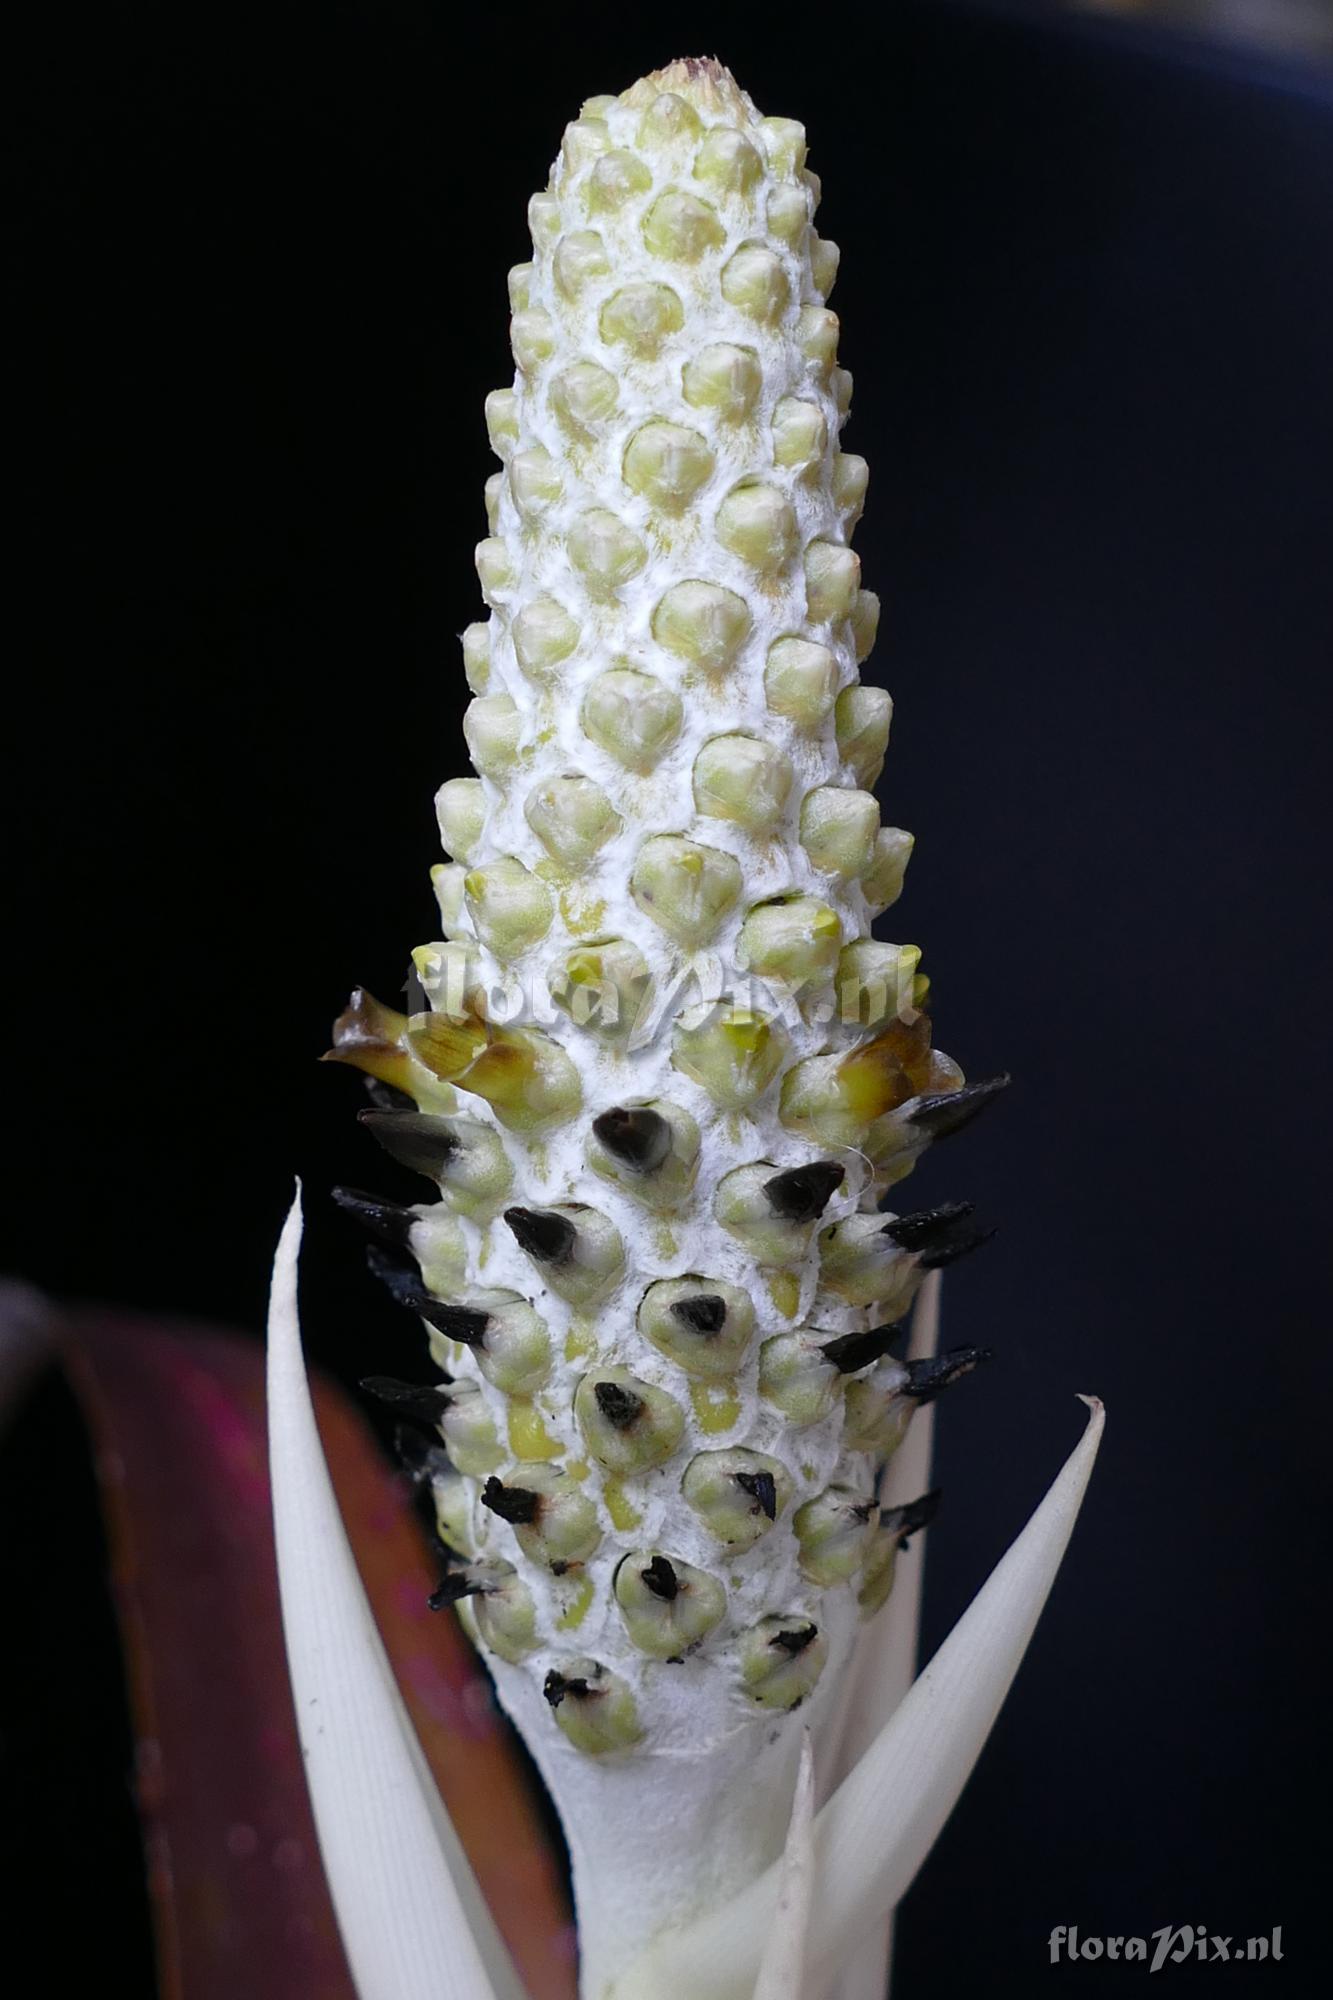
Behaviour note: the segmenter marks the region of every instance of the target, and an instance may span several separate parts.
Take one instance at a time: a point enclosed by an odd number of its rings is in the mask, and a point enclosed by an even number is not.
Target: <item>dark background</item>
[[[1128,1989],[1145,1967],[1046,1966],[1053,1924],[1107,1936],[1190,1922],[1239,1936],[1285,1926],[1281,1968],[1169,1968],[1171,1989],[1267,1982],[1313,1993],[1328,1975],[1310,1909],[1326,1846],[1315,1767],[1328,1731],[1316,1635],[1327,1591],[1328,1327],[1325,1234],[1327,904],[1319,862],[1333,641],[1333,74],[1051,12],[917,3],[865,12],[739,8],[485,10],[462,23],[425,4],[55,15],[9,73],[6,125],[19,138],[18,353],[8,376],[21,432],[6,609],[13,662],[6,879],[13,892],[6,1262],[54,1290],[260,1326],[270,1250],[297,1169],[311,1197],[303,1296],[310,1349],[342,1375],[413,1370],[416,1346],[322,1198],[333,1180],[390,1184],[354,1122],[355,1080],[312,1061],[351,982],[395,994],[410,945],[433,934],[434,787],[464,767],[457,632],[480,609],[470,550],[483,529],[484,391],[508,378],[504,271],[526,253],[524,208],[578,103],[680,53],[719,52],[764,109],[804,119],[844,264],[835,299],[858,395],[847,443],[872,461],[872,503],[857,543],[887,611],[874,665],[898,701],[885,814],[919,835],[908,890],[887,928],[925,944],[940,1041],[976,1074],[1012,1067],[1010,1101],[919,1172],[911,1201],[976,1196],[1002,1233],[945,1288],[949,1336],[994,1341],[1001,1361],[945,1407],[937,1461],[948,1504],[930,1543],[925,1643],[937,1643],[1029,1512],[1082,1425],[1077,1389],[1105,1396],[1107,1441],[1069,1561],[988,1751],[900,1920],[903,1998]],[[58,1931],[63,1971],[152,1990],[109,1618],[72,1410],[48,1389],[23,1426],[1,1474],[10,1937],[58,1924],[74,1887],[101,1923]]]

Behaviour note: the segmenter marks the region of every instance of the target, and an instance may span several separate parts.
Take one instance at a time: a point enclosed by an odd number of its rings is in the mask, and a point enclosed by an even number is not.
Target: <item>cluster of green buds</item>
[[[403,1416],[436,1434],[429,1486],[450,1569],[438,1601],[457,1604],[564,1810],[576,1857],[608,1835],[611,1792],[569,1777],[570,1759],[603,1773],[648,1758],[714,1786],[772,1736],[774,1713],[825,1714],[862,1620],[888,1596],[898,1547],[928,1510],[884,1510],[879,1481],[915,1410],[982,1358],[975,1348],[927,1364],[894,1358],[900,1324],[925,1274],[984,1240],[965,1204],[894,1215],[878,1205],[931,1143],[964,1126],[1005,1080],[972,1085],[932,1043],[918,949],[868,935],[901,892],[912,836],[882,822],[874,789],[889,741],[891,698],[859,677],[880,618],[850,541],[867,493],[866,463],[839,444],[852,393],[828,299],[839,257],[813,224],[820,191],[797,123],[763,116],[716,64],[685,62],[583,107],[529,216],[533,255],[509,274],[515,379],[486,399],[496,473],[476,565],[490,617],[463,634],[473,775],[450,778],[435,800],[446,859],[433,872],[443,936],[421,947],[405,1012],[357,995],[336,1026],[332,1056],[367,1073],[375,1100],[363,1122],[394,1161],[434,1184],[431,1206],[340,1196],[379,1239],[375,1269],[429,1330],[431,1385],[375,1384]]]

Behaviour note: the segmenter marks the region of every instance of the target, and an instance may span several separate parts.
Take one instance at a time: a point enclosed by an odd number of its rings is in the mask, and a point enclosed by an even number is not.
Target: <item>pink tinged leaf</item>
[[[1083,1437],[1031,1519],[863,1757],[815,1820],[816,1887],[806,1951],[806,1976],[813,1993],[835,1976],[853,1946],[897,1903],[928,1853],[976,1762],[1029,1642],[1068,1543],[1100,1443],[1104,1412],[1097,1398],[1083,1397],[1091,1412]],[[777,1902],[780,1873],[776,1865],[730,1902],[687,1927],[659,1939],[625,1978],[616,2000],[656,2000],[661,1993],[688,1992],[692,2000],[749,2000]]]

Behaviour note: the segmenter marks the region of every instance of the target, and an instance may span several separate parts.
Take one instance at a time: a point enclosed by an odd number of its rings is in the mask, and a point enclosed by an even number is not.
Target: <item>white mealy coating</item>
[[[802,892],[836,916],[843,945],[866,936],[874,911],[856,874],[871,857],[863,814],[843,869],[819,869],[801,843],[803,801],[820,786],[855,793],[874,782],[876,755],[856,769],[839,754],[831,695],[857,683],[857,635],[873,636],[873,609],[847,550],[865,471],[837,447],[851,381],[836,365],[836,322],[823,305],[837,257],[811,226],[817,190],[798,125],[764,118],[717,66],[688,62],[583,108],[531,213],[533,262],[511,274],[517,371],[512,390],[488,399],[488,420],[505,471],[487,490],[492,532],[477,554],[491,621],[466,639],[485,818],[438,880],[448,938],[470,941],[495,920],[486,869],[517,860],[535,880],[502,871],[490,883],[518,882],[528,942],[505,957],[471,943],[465,983],[487,989],[494,1022],[506,980],[576,1067],[581,1102],[538,1135],[506,1129],[462,1078],[457,1108],[498,1130],[514,1171],[506,1202],[532,1209],[583,1201],[611,1219],[624,1241],[625,1273],[610,1295],[586,1313],[560,1299],[501,1218],[461,1221],[468,1267],[454,1298],[500,1287],[530,1301],[550,1332],[552,1373],[529,1409],[483,1380],[469,1351],[432,1342],[454,1376],[478,1380],[505,1454],[499,1478],[519,1488],[533,1456],[568,1470],[598,1506],[603,1535],[593,1555],[561,1576],[531,1562],[470,1480],[472,1554],[514,1562],[536,1605],[535,1648],[518,1664],[494,1661],[500,1694],[532,1745],[588,1870],[601,1842],[644,1851],[627,1939],[679,1909],[680,1875],[655,1910],[649,1862],[663,1826],[714,1834],[698,1864],[697,1894],[748,1873],[777,1843],[797,1730],[757,1703],[743,1676],[744,1635],[767,1616],[814,1623],[830,1652],[806,1716],[818,1726],[857,1631],[857,1577],[823,1590],[801,1573],[793,1515],[834,1483],[873,1499],[873,1457],[844,1449],[841,1394],[824,1420],[796,1429],[758,1390],[762,1343],[809,1325],[834,1334],[883,1319],[819,1289],[818,1231],[878,1197],[865,1154],[786,1129],[778,1113],[782,1078],[798,1061],[867,1043],[867,1028],[837,1020],[829,978],[804,1010],[745,972],[739,941],[746,913],[769,897]],[[832,1156],[846,1168],[805,1256],[782,1275],[762,1268],[712,1211],[717,1184],[734,1169],[767,1160],[775,1171]],[[677,1213],[657,1214],[588,1167],[590,1123],[610,1107],[665,1099],[689,1112],[701,1132],[697,1186]],[[650,1284],[688,1274],[742,1290],[757,1322],[734,1384],[709,1393],[639,1332],[635,1314]],[[731,1110],[672,1061],[672,1027],[686,1006],[721,993],[782,1023],[780,1072],[746,1110]],[[592,1461],[573,1414],[574,1389],[588,1367],[608,1364],[673,1397],[686,1418],[682,1443],[663,1464],[615,1481]],[[652,1549],[704,1571],[726,1586],[726,1614],[681,1662],[655,1660],[632,1643],[612,1583],[625,1552]],[[633,1045],[597,1036],[545,1001],[544,987],[571,950],[613,937],[633,942],[652,973],[659,1026]],[[740,1446],[773,1456],[788,1469],[793,1498],[750,1551],[730,1555],[681,1496],[682,1477],[696,1452]],[[678,834],[736,862],[740,889],[704,940],[683,948],[630,888],[646,839]],[[681,709],[676,738],[629,770],[582,726],[585,695],[602,673],[627,668],[674,692]],[[567,1740],[541,1690],[548,1674],[591,1660],[624,1680],[637,1710],[638,1742],[594,1758]],[[536,833],[545,788],[574,775],[599,785],[619,821],[585,865],[566,867]],[[769,663],[774,643],[795,636],[829,650],[833,674],[798,720]],[[725,662],[688,658],[698,583],[717,591]],[[727,1834],[729,1784],[771,1791],[775,1824]],[[729,379],[747,413],[721,412],[700,399],[720,347],[740,349]],[[416,954],[432,1005],[445,1007],[441,972],[456,950]],[[781,757],[732,744],[695,767],[712,738],[746,736]],[[936,1056],[928,1089],[956,1088],[959,1072]],[[642,1825],[644,1759],[650,1760],[654,1827]],[[496,737],[494,717],[507,695],[516,711]],[[752,832],[716,807],[773,823]]]

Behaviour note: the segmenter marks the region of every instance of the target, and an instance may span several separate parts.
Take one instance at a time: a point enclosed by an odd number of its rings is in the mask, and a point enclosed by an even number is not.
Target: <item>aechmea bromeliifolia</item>
[[[373,1268],[427,1327],[433,1379],[368,1382],[424,1439],[411,1452],[451,1561],[434,1601],[457,1606],[558,1805],[573,1857],[585,1995],[630,1992],[644,1947],[751,1885],[781,1849],[807,1725],[817,1761],[840,1727],[840,1689],[859,1636],[890,1595],[899,1547],[932,1516],[933,1493],[886,1506],[880,1482],[916,1411],[985,1357],[978,1347],[907,1361],[896,1338],[925,1276],[985,1240],[966,1202],[901,1213],[880,1205],[922,1155],[989,1105],[1006,1078],[971,1083],[932,1043],[916,947],[872,939],[871,924],[899,898],[912,836],[882,823],[873,790],[889,743],[890,695],[859,679],[879,618],[850,542],[867,489],[866,462],[839,447],[852,393],[829,300],[839,253],[813,226],[819,189],[798,123],[762,116],[717,63],[689,60],[584,106],[529,213],[533,258],[509,273],[515,379],[485,404],[496,457],[477,567],[490,618],[463,633],[472,775],[449,778],[435,801],[446,858],[433,872],[443,937],[414,952],[413,998],[401,1013],[358,991],[336,1026],[332,1056],[372,1079],[365,1127],[394,1159],[434,1183],[438,1198],[411,1209],[346,1189],[338,1197],[374,1233]]]

